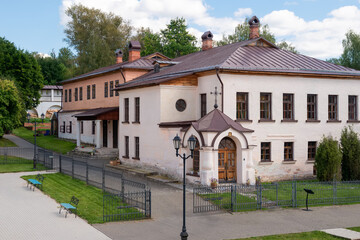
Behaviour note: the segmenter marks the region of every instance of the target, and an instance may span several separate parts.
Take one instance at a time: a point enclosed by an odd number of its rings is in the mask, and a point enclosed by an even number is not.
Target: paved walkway
[[[33,148],[34,146],[34,145],[30,143],[25,140],[14,135],[9,134],[5,134],[3,137],[15,143],[18,147],[23,148]]]
[[[9,173],[5,174],[0,174],[0,239],[5,240],[58,240],[86,239],[103,240],[111,239],[97,230],[80,218],[75,218],[74,215],[69,215],[65,219],[63,214],[58,214],[58,205],[55,201],[38,190],[33,191],[26,187],[26,182],[19,177],[31,173]]]

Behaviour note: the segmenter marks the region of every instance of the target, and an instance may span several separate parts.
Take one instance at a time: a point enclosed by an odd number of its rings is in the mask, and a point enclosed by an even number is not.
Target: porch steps
[[[135,174],[140,175],[144,177],[150,176],[152,175],[156,175],[157,173],[157,172],[150,170],[142,169],[124,165],[119,165],[113,166],[109,164],[108,164],[105,166],[120,170]]]
[[[342,228],[337,228],[333,229],[329,229],[323,230],[321,231],[331,235],[342,238],[352,240],[360,240],[360,232],[358,232]]]
[[[162,175],[150,175],[152,176],[148,176],[146,177],[152,180],[164,183],[177,183],[178,181],[167,177]]]

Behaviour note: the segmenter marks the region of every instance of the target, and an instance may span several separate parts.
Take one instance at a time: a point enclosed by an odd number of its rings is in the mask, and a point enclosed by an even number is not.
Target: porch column
[[[81,122],[78,120],[76,120],[76,135],[77,143],[77,147],[80,147],[81,145]]]
[[[210,185],[210,182],[211,178],[216,178],[218,177],[217,170],[217,164],[215,167],[214,164],[215,160],[217,160],[216,155],[217,155],[217,151],[213,151],[213,147],[203,147],[200,151],[200,178],[201,184],[208,185]]]
[[[101,120],[96,120],[95,122],[96,124],[95,139],[96,148],[101,148]]]
[[[253,160],[253,149],[257,146],[253,145],[249,145],[248,148],[248,158],[246,160],[246,175],[247,179],[249,179],[251,185],[254,185],[256,182],[255,176],[255,172]]]
[[[54,89],[51,89],[51,102],[55,101],[54,100]]]

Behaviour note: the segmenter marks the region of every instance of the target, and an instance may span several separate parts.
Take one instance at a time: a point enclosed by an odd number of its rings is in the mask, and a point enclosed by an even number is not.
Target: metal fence
[[[320,182],[314,181],[295,181],[282,182],[266,183],[252,186],[231,184],[227,185],[220,185],[216,188],[206,187],[202,187],[194,188],[193,195],[193,212],[195,213],[216,211],[223,210],[232,212],[272,208],[277,207],[305,207],[307,194],[304,189],[308,189],[313,190],[314,194],[309,195],[308,206],[334,205],[341,204],[360,203],[360,181],[341,181]]]
[[[33,161],[34,155],[34,149],[30,148],[23,148],[11,147],[7,147],[5,148],[0,148],[0,164],[9,164],[30,163]]]

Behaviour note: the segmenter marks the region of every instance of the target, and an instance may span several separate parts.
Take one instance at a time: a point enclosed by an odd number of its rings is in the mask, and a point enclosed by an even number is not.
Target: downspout
[[[126,81],[126,80],[122,70],[122,68],[120,68],[120,71],[123,78],[124,80],[124,84]]]
[[[221,88],[222,92],[221,93],[221,98],[222,102],[221,109],[222,109],[221,112],[223,112],[224,106],[224,86],[222,81],[219,75],[219,67],[216,67],[216,74],[218,79],[221,84]]]

